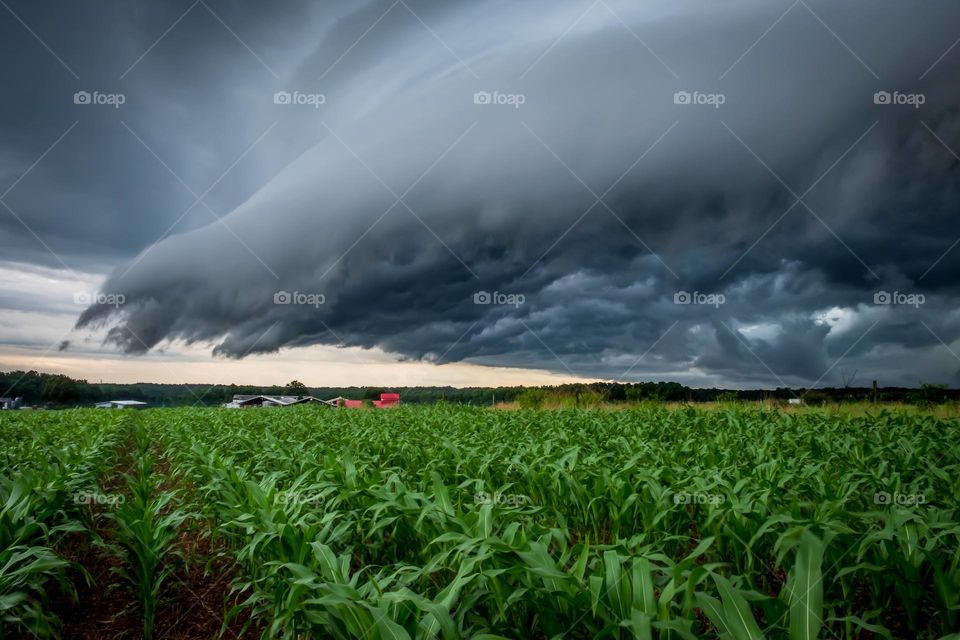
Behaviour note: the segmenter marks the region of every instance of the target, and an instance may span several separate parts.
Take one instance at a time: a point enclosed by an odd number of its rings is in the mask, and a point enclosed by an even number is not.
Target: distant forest
[[[588,406],[597,404],[652,401],[673,402],[689,402],[781,400],[802,396],[807,404],[856,401],[936,403],[960,399],[960,390],[947,388],[943,385],[925,384],[918,388],[880,387],[819,388],[812,390],[783,388],[747,390],[732,390],[712,388],[691,388],[675,382],[647,382],[631,383],[601,382],[543,387],[469,387],[308,387],[296,381],[284,386],[271,386],[138,383],[134,384],[91,383],[62,375],[20,371],[0,372],[0,397],[22,397],[26,406],[57,408],[88,406],[104,400],[140,400],[155,406],[216,406],[228,401],[236,394],[265,394],[312,395],[324,399],[340,396],[348,398],[370,400],[378,398],[381,392],[400,392],[403,403],[424,403],[445,402],[455,404],[486,405],[514,401],[523,406]]]

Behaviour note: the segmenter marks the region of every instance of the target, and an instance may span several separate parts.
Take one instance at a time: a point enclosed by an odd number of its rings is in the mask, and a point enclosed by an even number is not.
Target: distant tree
[[[43,385],[40,398],[42,401],[60,404],[72,404],[80,402],[83,399],[85,388],[87,384],[85,380],[75,380],[60,374],[47,377]]]
[[[626,388],[623,384],[617,383],[613,383],[609,386],[607,399],[612,402],[622,402],[626,401]]]
[[[946,395],[947,385],[943,384],[921,383],[919,392],[913,396],[912,400],[917,404],[926,405],[930,405],[940,403],[946,401]]]
[[[546,398],[546,394],[542,389],[532,388],[522,392],[517,396],[516,400],[520,407],[530,409],[536,409],[540,408],[544,405]]]
[[[301,396],[309,395],[309,390],[307,386],[301,382],[296,380],[289,382],[284,389],[284,393],[288,395]]]

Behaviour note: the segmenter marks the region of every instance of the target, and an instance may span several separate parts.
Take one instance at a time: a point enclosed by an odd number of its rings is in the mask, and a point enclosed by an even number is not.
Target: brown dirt
[[[228,610],[244,598],[241,594],[230,594],[230,586],[236,574],[236,567],[209,538],[203,534],[203,527],[213,527],[211,523],[203,523],[184,529],[177,543],[187,560],[166,583],[166,589],[170,597],[161,604],[157,617],[157,638],[169,638],[173,640],[195,640],[219,637]],[[231,640],[261,637],[261,630],[255,623],[244,633],[243,628],[244,622],[250,618],[246,615],[242,615],[232,621],[223,631],[222,637]]]
[[[240,615],[224,628],[227,611],[243,599],[240,594],[230,595],[230,586],[236,574],[236,568],[221,548],[213,542],[208,534],[217,525],[207,522],[186,522],[177,540],[177,546],[185,560],[164,585],[168,596],[160,605],[157,612],[156,637],[173,640],[197,640],[221,637],[230,640],[261,637],[261,630],[253,623],[245,633],[242,627],[249,616]],[[171,472],[169,460],[158,450],[154,469],[161,479],[158,491],[182,490],[189,488]]]
[[[71,534],[56,551],[65,558],[79,565],[89,573],[89,579],[84,578],[80,570],[71,570],[70,580],[76,587],[77,597],[75,601],[60,593],[56,594],[53,609],[61,619],[63,640],[76,638],[112,640],[138,637],[139,618],[136,613],[136,600],[127,590],[113,586],[121,581],[112,569],[122,566],[122,561],[94,542],[99,539],[109,540],[113,535],[104,516],[108,506],[93,504],[92,509],[92,532]],[[122,452],[122,442],[117,452],[118,465],[101,480],[103,492],[109,494],[124,494],[126,486],[121,474],[131,472],[132,464]]]
[[[70,571],[70,578],[77,590],[77,601],[70,600],[65,594],[59,593],[54,596],[52,607],[62,620],[62,637],[66,640],[75,638],[107,640],[136,637],[138,619],[134,613],[135,601],[125,590],[109,587],[120,579],[111,571],[122,564],[119,559],[111,556],[93,545],[90,539],[76,533],[58,552],[66,558],[80,565],[90,574],[90,584],[86,583],[79,570]]]
[[[231,622],[220,636],[228,606],[236,604],[238,597],[230,598],[230,585],[234,575],[233,567],[225,559],[214,559],[210,564],[210,575],[205,575],[204,566],[214,553],[205,540],[197,539],[195,531],[185,531],[179,541],[188,560],[164,583],[165,594],[158,608],[155,635],[158,640],[208,640],[221,637],[231,640],[260,637],[261,630],[255,625],[243,633],[244,616]],[[120,560],[82,541],[69,549],[61,550],[65,556],[79,563],[90,573],[93,583],[87,587],[77,571],[73,576],[79,598],[75,603],[64,594],[58,594],[54,599],[54,606],[62,621],[62,637],[66,640],[115,640],[140,638],[142,634],[142,621],[136,600],[110,569],[121,564]]]
[[[221,637],[230,640],[241,640],[260,637],[262,629],[253,624],[245,633],[242,628],[249,616],[241,615],[224,628],[227,610],[243,599],[241,594],[230,595],[230,586],[237,573],[232,564],[203,532],[212,529],[212,524],[187,522],[178,538],[177,545],[185,558],[163,585],[163,592],[156,616],[155,639],[160,640],[208,640]],[[67,640],[132,640],[142,637],[142,619],[136,599],[112,570],[122,564],[121,560],[91,541],[97,537],[110,541],[112,533],[102,513],[104,507],[95,508],[93,534],[71,534],[57,551],[70,560],[82,566],[90,575],[89,585],[79,570],[72,571],[71,578],[77,590],[77,601],[60,592],[52,593],[52,603],[62,622],[62,639]],[[104,480],[104,492],[123,493],[127,490],[120,472],[133,472],[132,464],[122,446],[117,455],[122,462]],[[154,468],[162,477],[160,490],[176,489],[177,480],[170,475],[168,462],[159,455]]]

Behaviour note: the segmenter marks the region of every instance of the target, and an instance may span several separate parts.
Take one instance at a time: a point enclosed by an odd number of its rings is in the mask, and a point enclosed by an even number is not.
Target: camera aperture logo
[[[319,505],[325,503],[325,498],[323,494],[315,492],[285,491],[281,491],[276,494],[274,498],[274,503],[278,505]]]
[[[279,91],[274,93],[273,102],[277,105],[311,106],[317,109],[326,102],[325,94],[319,93],[308,93],[297,91],[290,92],[288,91]]]
[[[85,306],[98,305],[115,306],[117,309],[125,303],[125,295],[118,293],[107,293],[99,292],[79,291],[73,293],[73,298],[74,304]]]
[[[491,293],[486,291],[479,291],[474,294],[473,298],[474,304],[481,305],[510,305],[518,308],[525,303],[525,296],[522,294],[506,293],[495,291]]]
[[[674,304],[683,305],[708,305],[717,308],[726,302],[724,294],[718,293],[704,293],[697,291],[691,292],[683,291],[679,291],[674,294],[673,298]]]
[[[321,293],[312,293],[295,291],[291,293],[287,291],[279,291],[274,294],[273,298],[274,304],[281,305],[302,305],[313,306],[317,308],[325,303],[325,295]]]
[[[526,102],[526,98],[524,94],[516,94],[502,93],[498,91],[489,92],[487,91],[480,91],[474,94],[473,99],[474,104],[479,105],[501,105],[512,106],[517,109]]]
[[[90,105],[111,106],[117,109],[126,102],[125,94],[119,93],[104,93],[97,91],[90,92],[83,90],[74,93],[73,98],[74,105]]]
[[[508,494],[500,492],[489,493],[480,491],[474,495],[474,503],[481,505],[488,505],[517,507],[529,505],[531,501],[528,496],[521,494]]]
[[[874,493],[873,502],[877,505],[918,506],[926,503],[926,496],[923,494],[906,494],[897,492],[891,493],[884,491]]]
[[[701,492],[687,493],[681,492],[673,495],[673,501],[675,505],[698,504],[707,504],[716,506],[724,503],[726,499],[724,495],[720,494],[706,493]]]
[[[688,92],[690,91],[678,91],[673,94],[673,101],[675,105],[688,105],[711,106],[717,109],[726,102],[725,94],[719,93],[706,93],[698,91]]]
[[[116,506],[122,504],[126,501],[126,497],[122,494],[107,494],[96,491],[81,491],[73,494],[73,500],[75,504]]]
[[[925,295],[917,293],[906,293],[897,291],[891,292],[883,291],[874,292],[874,304],[881,305],[911,306],[917,308],[925,303]]]
[[[926,101],[925,94],[919,93],[902,93],[898,91],[889,92],[887,91],[879,91],[874,93],[873,102],[877,105],[911,106],[918,110]]]

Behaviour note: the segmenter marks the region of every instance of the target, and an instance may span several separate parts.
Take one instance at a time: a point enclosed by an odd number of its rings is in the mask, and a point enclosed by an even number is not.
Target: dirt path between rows
[[[136,597],[114,570],[122,565],[122,560],[111,553],[107,547],[114,539],[113,525],[106,516],[109,505],[95,504],[92,531],[70,536],[58,551],[65,558],[82,566],[91,575],[88,585],[80,571],[73,571],[71,577],[79,596],[75,602],[64,593],[55,594],[52,603],[62,622],[62,639],[67,640],[133,640],[143,637],[143,622]],[[187,521],[183,526],[176,543],[185,559],[164,583],[156,617],[155,636],[156,640],[209,640],[222,637],[228,640],[243,640],[260,637],[260,630],[255,627],[243,632],[243,616],[224,627],[228,603],[237,604],[230,597],[230,586],[235,574],[231,563],[212,546],[204,531],[209,531],[209,523]],[[115,452],[116,464],[101,481],[103,494],[130,497],[123,473],[133,473],[135,449],[131,435],[126,433]],[[155,447],[156,460],[153,471],[162,478],[158,491],[179,490],[178,481],[170,472],[169,464],[159,447]],[[167,508],[175,509],[178,501],[174,499]],[[132,420],[140,420],[139,416],[131,415]]]

